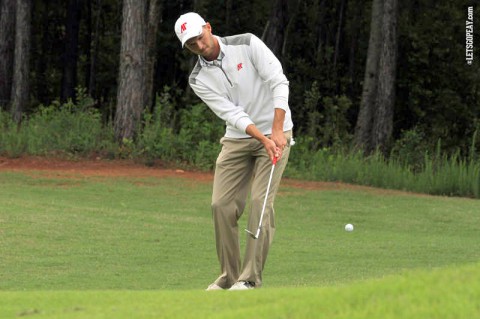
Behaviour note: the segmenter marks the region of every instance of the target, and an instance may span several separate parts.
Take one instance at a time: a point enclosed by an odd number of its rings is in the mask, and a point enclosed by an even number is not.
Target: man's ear
[[[207,21],[205,26],[210,33],[212,33],[212,28],[209,22],[208,23]]]

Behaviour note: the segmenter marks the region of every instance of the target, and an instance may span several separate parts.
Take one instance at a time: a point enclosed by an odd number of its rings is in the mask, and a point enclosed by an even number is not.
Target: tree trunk
[[[299,9],[301,4],[300,0],[296,1],[295,2],[295,7],[293,4],[288,7],[289,16],[288,19],[286,26],[284,28],[284,39],[282,44],[281,53],[281,57],[285,56],[287,51],[289,37],[292,32],[294,33],[294,23],[298,15]]]
[[[115,118],[115,137],[120,143],[125,139],[132,139],[135,135],[138,126],[145,101],[146,35],[145,29],[146,27],[146,0],[124,0],[123,5],[122,38],[121,43],[119,84],[117,94],[117,104]]]
[[[147,45],[147,62],[145,72],[146,70],[145,102],[145,106],[149,106],[153,105],[154,101],[154,74],[156,62],[157,44],[157,34],[159,23],[161,11],[161,6],[159,0],[150,0],[149,4],[148,17],[148,25],[146,37]]]
[[[78,50],[80,15],[81,5],[80,0],[69,0],[66,23],[66,32],[65,47],[63,59],[63,70],[61,94],[61,99],[64,103],[68,98],[75,99],[75,89],[77,85],[77,72]]]
[[[374,112],[376,96],[376,92],[378,76],[377,75],[380,51],[380,47],[382,39],[382,24],[383,0],[373,0],[372,7],[369,44],[367,54],[366,68],[364,78],[362,95],[359,113],[357,120],[354,136],[354,142],[356,147],[367,151],[372,149],[371,138],[373,121],[372,121]]]
[[[272,51],[277,57],[281,56],[284,41],[285,33],[285,27],[288,23],[288,0],[276,0],[274,5],[273,5],[270,18],[266,26],[262,36],[262,39],[265,43]]]
[[[341,0],[341,4],[340,5],[338,23],[336,35],[335,46],[334,57],[333,66],[335,70],[336,68],[340,50],[340,43],[341,35],[343,28],[343,19],[345,11],[345,4],[346,0]]]
[[[15,32],[15,10],[16,0],[2,0],[0,8],[0,110],[2,107],[6,110],[10,104],[10,100],[12,87],[13,65],[14,57],[14,36],[12,36]]]
[[[317,28],[316,26],[317,38],[317,42],[315,56],[316,60],[321,61],[324,57],[324,50],[326,45],[328,45],[324,39],[324,33],[323,27],[326,23],[325,24],[326,8],[326,0],[322,0],[319,5],[319,8],[316,20]]]
[[[47,104],[49,101],[49,91],[47,71],[49,63],[49,48],[51,45],[50,29],[49,18],[49,13],[51,9],[50,5],[52,1],[44,0],[44,8],[42,14],[41,23],[42,35],[41,39],[38,44],[39,46],[37,56],[40,56],[42,58],[36,58],[35,69],[35,79],[32,78],[32,84],[34,83],[35,87],[32,91],[34,90],[37,97],[37,100],[41,103]]]
[[[12,89],[12,116],[15,122],[20,123],[23,111],[25,110],[29,101],[29,75],[31,36],[31,0],[17,0],[16,8],[15,37],[14,70]]]
[[[372,143],[374,148],[384,149],[388,142],[391,136],[393,128],[393,115],[395,99],[396,56],[397,54],[397,37],[396,33],[397,15],[397,0],[386,0],[384,4],[383,17],[383,38],[381,50],[381,54],[379,58],[379,66],[376,108],[374,118],[372,137]]]
[[[92,19],[94,19],[94,26],[92,26],[92,30],[93,34],[91,53],[90,69],[88,73],[89,77],[88,82],[88,92],[90,96],[95,98],[97,97],[96,86],[97,64],[99,52],[100,36],[100,25],[102,10],[102,0],[97,0],[95,8],[91,14],[93,15]]]
[[[84,75],[85,73],[84,80],[84,87],[86,88],[88,93],[89,93],[90,84],[92,67],[91,68],[92,62],[92,57],[93,47],[92,49],[94,27],[93,24],[93,10],[92,0],[86,0],[86,11],[84,15],[84,18],[87,30],[84,39],[83,47],[85,52],[85,58]]]
[[[353,12],[354,15],[351,26],[348,32],[350,34],[349,45],[349,62],[348,66],[349,88],[349,96],[355,96],[356,94],[354,87],[356,82],[355,63],[355,59],[358,42],[359,32],[360,28],[358,27],[361,22],[361,18],[363,15],[363,2],[358,0],[349,2],[352,7]]]
[[[396,31],[398,4],[397,0],[374,0],[372,6],[372,17],[367,62],[360,110],[355,131],[355,145],[359,148],[363,149],[367,154],[377,149],[384,150],[392,134],[393,122],[393,110],[395,99],[396,58],[397,44],[397,38]]]

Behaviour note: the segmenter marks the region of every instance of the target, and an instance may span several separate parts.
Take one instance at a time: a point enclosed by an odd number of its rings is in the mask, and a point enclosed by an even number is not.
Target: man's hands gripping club
[[[268,138],[261,133],[254,124],[247,126],[246,133],[258,140],[262,143],[267,152],[269,156],[271,161],[274,162],[274,158],[280,160],[282,156],[285,146],[288,144],[283,131],[283,126],[285,115],[285,111],[282,109],[275,109],[274,122],[273,120],[271,138]]]

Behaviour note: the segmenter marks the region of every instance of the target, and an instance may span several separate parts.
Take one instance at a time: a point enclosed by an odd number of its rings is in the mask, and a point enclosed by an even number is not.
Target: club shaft
[[[259,236],[263,220],[264,214],[266,207],[267,202],[270,188],[273,175],[275,167],[275,164],[273,164],[271,170],[269,179],[267,187],[263,205],[259,223],[255,237],[256,238],[260,237]]]

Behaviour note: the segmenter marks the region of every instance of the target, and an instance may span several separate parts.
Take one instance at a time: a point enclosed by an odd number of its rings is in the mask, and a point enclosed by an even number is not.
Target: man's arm
[[[287,143],[287,141],[284,134],[284,126],[285,114],[285,110],[277,108],[275,108],[274,118],[272,126],[272,136],[271,138],[275,143],[278,148],[283,151],[283,150]]]

